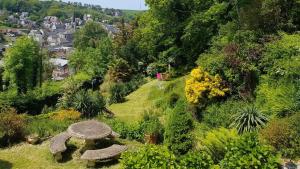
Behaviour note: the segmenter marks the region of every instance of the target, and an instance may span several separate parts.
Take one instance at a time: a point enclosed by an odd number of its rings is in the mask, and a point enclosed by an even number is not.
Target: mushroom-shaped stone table
[[[95,141],[96,140],[104,139],[112,134],[112,130],[109,126],[104,123],[94,120],[90,120],[86,121],[75,123],[69,126],[69,127],[67,130],[68,134],[73,137],[81,139],[84,139],[86,144],[85,149],[90,149],[94,147]]]

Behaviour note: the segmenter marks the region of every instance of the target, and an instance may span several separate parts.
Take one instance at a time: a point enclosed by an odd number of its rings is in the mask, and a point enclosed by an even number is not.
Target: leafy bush
[[[67,120],[76,120],[80,119],[81,113],[77,111],[71,109],[69,110],[62,110],[55,112],[51,113],[51,117],[50,118],[54,120],[62,121]]]
[[[141,123],[141,127],[143,128],[145,134],[161,134],[163,130],[163,126],[160,122],[158,117],[155,114],[151,114],[154,112],[149,111],[151,112],[146,112],[143,117],[143,119]]]
[[[88,90],[90,91],[81,90],[80,91],[76,93],[74,98],[73,99],[72,107],[69,108],[73,108],[82,113],[84,116],[89,117],[97,115],[102,112],[102,111],[105,106],[105,102],[103,98],[98,91],[92,92],[94,91]]]
[[[206,135],[202,142],[204,150],[206,150],[211,156],[215,163],[217,163],[221,161],[224,157],[230,144],[239,138],[237,131],[235,129],[231,129],[231,130],[223,128],[219,128],[219,129],[209,131]]]
[[[299,49],[300,47],[299,42],[300,38],[299,34],[287,35],[289,34],[280,33],[281,39],[268,44],[265,49],[265,51],[263,55],[261,66],[266,73],[271,77],[275,79],[280,79],[284,78],[292,80],[292,81],[300,77],[300,67],[299,56],[300,54]]]
[[[111,79],[115,82],[127,82],[129,81],[131,77],[131,73],[132,71],[130,66],[126,60],[122,59],[116,59],[109,68],[108,73]]]
[[[231,169],[242,168],[250,168],[271,169],[275,169],[279,167],[279,159],[278,155],[276,155],[270,146],[262,145],[259,142],[255,134],[248,134],[239,139],[229,148],[227,154],[226,152],[225,157],[221,162],[221,168]]]
[[[122,121],[115,119],[101,119],[103,122],[103,120],[116,132],[120,134],[120,138],[125,139],[141,141],[143,141],[144,137],[144,133],[143,130],[140,125],[135,123],[133,124],[128,124]]]
[[[109,92],[110,94],[109,103],[112,104],[117,103],[121,103],[125,101],[125,98],[127,93],[127,89],[125,85],[126,84],[120,83],[116,83],[118,84],[115,84],[111,87]]]
[[[121,163],[123,168],[126,169],[142,169],[140,168],[147,169],[168,169],[175,168],[176,166],[175,156],[167,149],[165,147],[150,145],[146,145],[148,146],[143,147],[136,151],[129,151],[122,154],[121,159]]]
[[[236,128],[240,134],[242,133],[255,131],[265,126],[268,121],[268,118],[257,109],[256,107],[252,106],[248,106],[240,109],[240,112],[233,117],[234,120],[231,126]]]
[[[47,115],[31,116],[27,117],[27,121],[26,132],[28,135],[37,134],[39,137],[44,138],[58,134],[66,130],[74,121],[68,120],[55,120],[51,118],[50,118],[49,114],[45,114]]]
[[[300,120],[300,116],[298,112],[298,115],[295,115],[288,118],[281,119],[277,119],[270,122],[260,133],[261,133],[261,137],[264,139],[278,151],[284,156],[282,157],[291,158],[295,158],[299,156],[300,154],[300,131],[297,131],[297,126],[299,129],[299,121],[295,122],[297,121],[295,120]],[[298,116],[298,119],[297,118],[296,116]]]
[[[157,73],[161,73],[166,71],[167,65],[159,63],[152,63],[147,67],[147,71],[146,69],[148,75],[151,77],[155,77]]]
[[[2,112],[0,112],[0,134],[2,133],[1,145],[4,146],[9,145],[14,142],[19,141],[24,138],[24,131],[26,123],[25,124],[25,119],[23,115],[18,115],[14,109],[10,108],[9,108]]]
[[[187,111],[186,107],[186,103],[184,101],[180,101],[172,112],[170,112],[167,122],[165,134],[165,140],[168,148],[177,155],[185,154],[186,153],[192,148],[193,144],[193,139],[191,133],[190,133],[193,127],[193,121],[191,115]]]
[[[190,75],[192,76],[186,80],[185,92],[187,100],[191,103],[196,104],[203,102],[205,102],[205,100],[214,98],[219,97],[224,97],[227,91],[228,93],[229,89],[224,86],[224,84],[222,84],[222,80],[219,75],[213,76],[209,75],[208,72],[206,72],[200,67],[197,68],[192,70],[192,71]]]
[[[257,93],[257,97],[256,102],[263,112],[265,112],[269,115],[275,115],[281,117],[287,116],[292,114],[297,111],[300,110],[300,95],[299,84],[294,84],[289,81],[284,80],[282,83],[282,81],[278,81],[274,82],[275,81],[269,78],[264,78],[262,83],[258,86]]]
[[[64,95],[60,98],[59,102],[59,106],[64,109],[74,109],[82,113],[83,116],[89,117],[97,115],[97,114],[101,113],[105,105],[105,101],[103,97],[101,96],[99,92],[95,91],[96,92],[89,90],[87,91],[82,89],[78,91],[78,86],[74,85],[72,85],[69,89],[65,91]]]
[[[245,102],[232,99],[231,99],[224,102],[218,103],[219,102],[215,103],[208,105],[202,113],[202,122],[208,125],[213,128],[224,127],[229,127],[232,121],[232,119],[231,117],[236,114],[239,110],[240,107],[244,107],[247,106],[247,102],[246,104]]]
[[[179,163],[180,167],[180,168],[185,169],[206,169],[210,168],[214,164],[212,159],[210,155],[203,151],[198,151],[194,152],[190,152],[185,155],[181,158]]]

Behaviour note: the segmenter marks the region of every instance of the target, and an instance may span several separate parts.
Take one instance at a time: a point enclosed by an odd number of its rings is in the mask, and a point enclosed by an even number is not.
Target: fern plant
[[[265,126],[268,121],[268,118],[257,109],[256,107],[252,106],[247,106],[247,107],[240,109],[239,113],[233,116],[233,121],[231,125],[231,127],[235,127],[238,130],[239,134],[243,134],[242,133],[255,131]]]

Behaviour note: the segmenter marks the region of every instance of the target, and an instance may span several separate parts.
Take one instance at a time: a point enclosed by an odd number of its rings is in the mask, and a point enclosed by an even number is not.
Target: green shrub
[[[214,165],[212,164],[214,164],[212,159],[211,156],[204,151],[198,151],[194,152],[190,152],[185,155],[182,157],[181,158],[179,163],[180,167],[180,168],[185,169],[208,169]]]
[[[205,138],[201,141],[203,146],[203,149],[207,151],[211,156],[215,163],[217,163],[221,161],[224,157],[230,144],[239,138],[238,133],[235,129],[231,129],[231,130],[223,128],[219,128],[219,129],[212,130],[207,133],[206,134]]]
[[[19,141],[24,138],[24,131],[26,123],[25,124],[25,119],[23,115],[18,115],[14,109],[10,108],[9,108],[2,112],[0,112],[0,134],[1,134],[2,132],[2,136],[0,135],[0,139],[2,137],[0,145],[4,146],[9,145],[12,143]]]
[[[298,34],[289,35],[287,34],[281,33],[281,39],[268,44],[265,49],[261,62],[261,66],[264,71],[265,72],[271,77],[275,79],[281,79],[283,78],[288,79],[293,81],[294,80],[300,77],[300,64],[299,59],[300,53],[299,49],[300,47],[299,43],[300,39],[300,35]]]
[[[176,166],[176,159],[174,155],[167,149],[166,148],[161,146],[148,145],[143,147],[136,151],[129,151],[122,154],[121,159],[121,163],[123,168],[126,169],[142,169],[140,168],[147,169],[174,169]]]
[[[299,127],[300,113],[297,114],[299,115],[295,115],[288,118],[281,119],[277,119],[270,122],[264,129],[260,131],[260,135],[263,139],[267,141],[267,143],[273,146],[277,151],[281,152],[282,156],[288,158],[292,158],[292,159],[296,158],[300,156],[300,134]],[[297,130],[298,127],[298,132]]]
[[[158,117],[153,111],[148,111],[150,112],[145,112],[143,116],[143,119],[140,124],[142,129],[143,129],[145,134],[158,134],[156,135],[162,134],[163,128],[163,126],[160,121]]]
[[[126,60],[122,59],[117,59],[113,61],[112,65],[109,66],[108,74],[109,74],[111,80],[113,80],[115,82],[127,82],[131,79],[131,75],[132,71],[130,66]]]
[[[109,92],[110,94],[109,103],[112,104],[117,103],[121,103],[125,101],[125,98],[127,93],[127,89],[125,84],[121,83],[116,83],[118,84],[115,84],[111,87]]]
[[[249,168],[270,169],[277,169],[279,166],[279,159],[278,155],[276,155],[270,146],[262,145],[259,142],[255,134],[248,134],[239,139],[229,148],[227,154],[226,152],[225,157],[221,162],[221,168],[231,169],[242,168]]]
[[[105,122],[116,132],[120,134],[120,138],[125,139],[134,140],[141,141],[139,142],[143,141],[144,137],[144,132],[142,128],[138,123],[128,124],[122,121],[115,119],[104,119]],[[102,119],[101,119],[102,121],[104,120]]]
[[[218,103],[214,103],[206,107],[204,111],[202,113],[202,122],[207,124],[208,126],[213,128],[224,127],[229,127],[232,121],[231,117],[236,114],[239,110],[240,107],[243,107],[247,105],[248,104],[242,101],[237,101],[232,99],[224,102]]]
[[[176,106],[172,112],[170,112],[167,122],[165,134],[165,141],[167,145],[167,146],[174,154],[179,155],[187,153],[192,147],[193,145],[193,139],[191,133],[192,128],[193,130],[193,121],[191,116],[192,115],[187,112],[186,106],[187,106],[185,102],[183,101],[179,101],[179,102]]]
[[[98,91],[92,92],[94,91],[88,90],[90,91],[81,90],[77,92],[74,97],[73,100],[72,106],[68,108],[73,108],[83,114],[83,116],[90,117],[97,115],[102,112],[102,111],[105,106],[105,102],[103,98]]]
[[[106,104],[104,99],[100,94],[98,91],[94,91],[88,90],[88,91],[81,89],[80,91],[78,86],[75,84],[68,87],[68,88],[60,99],[58,104],[60,108],[67,109],[74,109],[82,113],[83,116],[87,117],[91,117],[97,115],[102,112],[102,111]]]
[[[26,132],[28,135],[37,134],[39,137],[44,138],[58,134],[66,130],[67,129],[69,125],[70,125],[75,122],[74,121],[66,120],[60,121],[62,120],[55,120],[48,117],[50,115],[38,115],[40,116],[31,117],[33,116],[28,117],[27,120]]]
[[[240,134],[247,132],[250,132],[255,131],[265,126],[268,121],[268,118],[257,109],[256,107],[252,106],[246,106],[248,107],[241,108],[239,113],[233,116],[234,121],[233,122],[231,125],[231,126],[236,128]]]
[[[151,77],[155,77],[157,73],[162,73],[166,71],[167,66],[166,64],[156,63],[151,63],[147,68],[147,74]]]
[[[261,110],[269,115],[275,115],[281,117],[287,116],[299,110],[300,110],[300,95],[299,84],[294,84],[289,81],[279,81],[273,82],[275,81],[269,78],[264,78],[262,83],[258,86],[257,92],[256,103],[261,109]]]

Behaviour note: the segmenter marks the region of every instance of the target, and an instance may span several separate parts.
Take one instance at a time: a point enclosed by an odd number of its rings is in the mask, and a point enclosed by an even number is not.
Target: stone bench
[[[56,161],[61,161],[62,159],[62,152],[66,151],[67,150],[66,143],[70,138],[71,136],[66,132],[62,132],[64,133],[61,133],[57,135],[50,140],[50,151],[54,156]]]
[[[88,150],[84,152],[84,153],[81,157],[82,160],[86,160],[89,162],[87,163],[88,167],[94,167],[96,162],[98,161],[105,162],[118,158],[121,154],[123,152],[126,150],[127,150],[127,146],[121,145],[117,145],[115,144],[107,148],[96,150]]]

